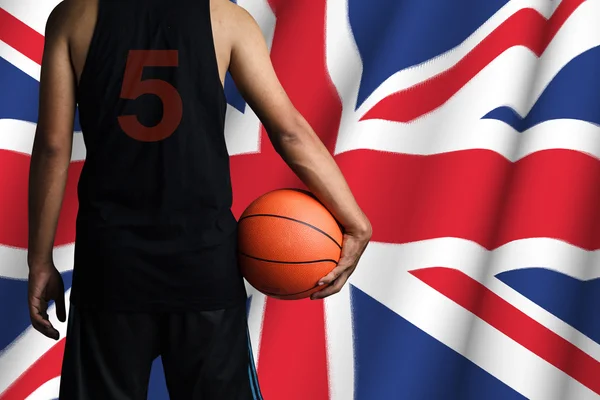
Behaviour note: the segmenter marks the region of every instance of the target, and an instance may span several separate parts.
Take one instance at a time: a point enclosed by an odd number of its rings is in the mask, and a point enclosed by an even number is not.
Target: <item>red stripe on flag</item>
[[[44,36],[39,33],[0,7],[0,39],[32,60],[41,65],[44,45]]]
[[[536,152],[512,164],[498,153],[486,150],[470,150],[426,156],[397,154],[371,151],[355,151],[341,154],[336,158],[359,203],[373,223],[373,240],[378,242],[405,243],[441,237],[456,237],[474,241],[491,250],[514,240],[536,237],[556,238],[588,250],[600,250],[600,160],[576,151],[557,149]]]
[[[436,267],[410,271],[413,275],[503,333],[518,343],[600,395],[600,362],[596,360],[576,346],[536,321],[491,291],[483,285],[460,271],[442,267]]]
[[[547,20],[534,9],[522,9],[506,20],[453,67],[444,72],[416,85],[391,95],[383,99],[366,113],[360,120],[379,119],[402,122],[409,122],[441,106],[460,90],[467,83],[497,57],[511,47],[522,46],[529,48],[539,57],[564,23],[584,0],[564,0],[555,11],[551,18]]]
[[[60,376],[65,344],[65,339],[63,338],[37,360],[10,386],[6,390],[0,394],[0,400],[24,400],[42,385],[52,379]]]
[[[580,152],[557,149],[536,152],[513,164],[495,152],[484,150],[470,150],[426,156],[405,155],[361,150],[341,154],[336,158],[358,201],[372,221],[375,241],[393,243],[405,243],[441,237],[456,237],[474,241],[491,250],[514,240],[535,237],[555,238],[588,250],[600,249],[600,170],[600,160]],[[275,153],[267,139],[263,136],[262,153],[232,157],[231,162],[235,197],[234,212],[238,215],[252,200],[270,190],[282,187],[301,187],[300,183]],[[27,243],[27,188],[29,156],[0,149],[0,190],[11,195],[0,197],[0,244],[25,248]],[[74,242],[77,206],[76,187],[82,163],[77,161],[71,167],[56,241],[57,245]]]
[[[262,331],[258,369],[260,385],[265,399],[307,400],[328,400],[329,396],[323,302],[310,300],[290,301],[277,300],[268,298],[266,306]]]

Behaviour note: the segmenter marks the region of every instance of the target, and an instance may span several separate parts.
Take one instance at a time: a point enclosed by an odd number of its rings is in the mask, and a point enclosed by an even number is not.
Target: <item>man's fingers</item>
[[[33,327],[39,332],[43,334],[45,336],[52,339],[57,340],[58,340],[60,336],[58,331],[48,322],[47,323],[47,324],[42,323],[36,320],[36,321],[32,323]]]
[[[318,285],[321,286],[330,284],[336,280],[341,274],[344,270],[344,268],[338,266],[338,267],[334,268],[331,272],[324,277],[319,280]]]
[[[319,280],[319,285],[326,285],[330,284],[340,277],[343,272],[349,269],[353,266],[353,261],[351,257],[342,257],[339,261],[337,266],[328,274],[324,277]]]
[[[54,328],[48,318],[47,309],[47,303],[42,297],[34,296],[30,296],[29,301],[29,307],[30,319],[34,328],[41,333],[46,336],[53,339],[58,340],[59,336],[59,332]]]
[[[59,286],[59,290],[55,294],[54,299],[56,307],[56,311],[57,317],[60,322],[65,322],[66,320],[66,311],[64,293],[64,286],[61,279]]]
[[[59,295],[55,300],[57,317],[60,322],[65,322],[66,320],[66,310],[64,296]]]
[[[328,274],[319,280],[318,285],[328,285],[319,291],[310,296],[313,300],[325,298],[339,292],[355,269],[361,256],[365,250],[368,243],[368,239],[362,239],[345,234],[342,246],[341,257],[336,267]]]
[[[339,292],[342,288],[350,276],[347,272],[343,272],[331,285],[319,291],[314,293],[311,297],[312,300],[322,299],[332,295]]]
[[[48,316],[45,309],[38,307],[30,306],[30,317],[33,327],[38,331],[48,337],[53,339],[58,340],[59,336],[59,332],[54,328],[48,319]]]

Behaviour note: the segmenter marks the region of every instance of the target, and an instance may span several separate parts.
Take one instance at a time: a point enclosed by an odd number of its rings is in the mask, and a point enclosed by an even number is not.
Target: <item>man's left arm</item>
[[[231,28],[233,38],[230,71],[238,89],[264,125],[271,141],[277,152],[291,169],[327,208],[331,212],[344,228],[341,257],[336,267],[318,282],[325,287],[311,296],[312,299],[321,299],[340,291],[356,267],[371,237],[372,231],[370,222],[357,203],[346,181],[332,156],[309,124],[293,105],[284,90],[275,73],[265,41],[257,24],[245,10],[238,9],[234,27]]]

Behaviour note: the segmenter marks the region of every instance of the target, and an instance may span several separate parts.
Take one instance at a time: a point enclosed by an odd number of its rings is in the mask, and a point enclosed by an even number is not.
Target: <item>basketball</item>
[[[309,297],[313,293],[325,287],[317,285],[319,280],[333,270],[341,256],[342,232],[336,220],[324,206],[308,192],[292,189],[280,189],[264,194],[249,205],[239,219],[238,240],[238,249],[241,271],[246,280],[259,291],[274,298],[291,300]]]

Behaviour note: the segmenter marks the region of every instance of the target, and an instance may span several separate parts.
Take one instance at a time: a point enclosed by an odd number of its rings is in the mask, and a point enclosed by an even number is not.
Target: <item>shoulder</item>
[[[227,30],[228,35],[233,37],[244,36],[244,34],[252,34],[252,31],[259,30],[258,25],[250,13],[245,9],[229,0],[211,0],[211,9],[212,19]]]
[[[45,29],[45,37],[46,41],[62,38],[67,38],[72,22],[73,7],[77,0],[63,0],[53,9],[48,18]]]
[[[45,36],[47,40],[49,39],[65,33],[67,31],[66,27],[68,20],[71,4],[71,0],[65,0],[61,2],[53,9],[48,18],[45,29]]]
[[[45,34],[46,38],[50,37],[65,36],[69,35],[77,24],[93,7],[97,5],[97,0],[64,0],[57,4],[50,14],[46,23]]]
[[[235,18],[242,16],[245,13],[247,13],[244,8],[238,5],[230,0],[210,0],[211,12],[214,16],[215,13],[222,17]]]

